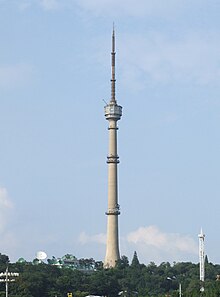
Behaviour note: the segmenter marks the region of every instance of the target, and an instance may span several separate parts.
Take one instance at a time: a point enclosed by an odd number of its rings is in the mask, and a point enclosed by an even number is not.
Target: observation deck
[[[110,102],[108,105],[106,105],[104,109],[105,109],[105,114],[106,120],[110,120],[111,119],[116,121],[120,120],[120,119],[122,115],[122,107],[116,104],[115,102],[113,103]]]

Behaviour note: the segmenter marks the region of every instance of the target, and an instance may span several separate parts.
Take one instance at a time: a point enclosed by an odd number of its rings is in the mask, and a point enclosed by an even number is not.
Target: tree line
[[[5,272],[7,267],[10,272],[17,272],[19,275],[14,282],[9,283],[9,297],[66,297],[68,293],[72,293],[72,297],[84,297],[90,295],[114,297],[119,296],[152,297],[179,296],[179,285],[181,284],[183,297],[196,297],[200,296],[199,268],[199,264],[188,262],[182,262],[174,263],[164,262],[158,265],[151,261],[148,265],[140,264],[136,251],[130,264],[126,256],[122,256],[118,262],[116,267],[111,269],[104,269],[101,262],[95,262],[95,268],[93,272],[85,272],[64,267],[60,268],[54,265],[42,263],[34,264],[29,262],[19,263],[10,263],[6,255],[0,254],[0,272]],[[206,256],[205,267],[205,290],[202,296],[216,297],[220,296],[220,265],[211,263],[210,264]],[[0,297],[5,296],[5,283],[0,282]],[[86,261],[86,259],[81,259],[81,261]]]

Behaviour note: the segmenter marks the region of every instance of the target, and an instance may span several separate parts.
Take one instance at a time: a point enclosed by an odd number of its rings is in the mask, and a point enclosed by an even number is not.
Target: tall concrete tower
[[[106,213],[107,217],[107,235],[106,254],[104,262],[104,267],[107,268],[115,267],[116,261],[120,259],[119,249],[118,226],[118,217],[120,214],[120,208],[118,202],[118,191],[117,170],[117,166],[119,162],[119,158],[117,154],[117,121],[121,119],[122,113],[122,107],[118,105],[115,96],[115,81],[116,83],[115,74],[115,33],[113,27],[112,40],[112,50],[111,57],[112,55],[111,67],[112,71],[111,84],[111,98],[109,102],[105,107],[105,116],[109,123],[108,127],[109,133],[109,153],[107,158],[108,170],[108,209]]]
[[[199,256],[200,266],[199,264],[200,270],[200,291],[203,292],[204,290],[205,271],[205,259],[204,244],[205,234],[203,232],[202,227],[199,236],[198,234],[199,240]]]

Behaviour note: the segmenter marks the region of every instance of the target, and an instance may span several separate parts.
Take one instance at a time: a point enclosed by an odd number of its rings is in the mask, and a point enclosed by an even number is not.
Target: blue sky
[[[108,124],[104,117],[104,102],[110,99],[110,59],[112,24],[115,23],[116,37],[116,55],[117,101],[123,108],[123,116],[119,124],[118,152],[120,157],[119,174],[119,202],[121,206],[120,227],[120,251],[131,259],[135,249],[142,263],[169,261],[189,261],[198,262],[198,234],[202,225],[206,235],[205,248],[210,261],[219,263],[219,226],[220,126],[220,32],[220,1],[156,0],[0,0],[0,133],[1,137],[0,158],[0,252],[10,256],[12,262],[21,257],[32,260],[38,250],[44,250],[51,257],[70,253],[79,258],[91,257],[103,261],[105,253],[107,194],[107,171],[106,158],[108,151]]]

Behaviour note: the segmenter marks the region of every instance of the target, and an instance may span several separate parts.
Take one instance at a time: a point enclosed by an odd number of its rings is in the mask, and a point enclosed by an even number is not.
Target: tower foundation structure
[[[105,116],[109,123],[108,127],[109,135],[109,152],[107,157],[108,171],[108,208],[106,212],[107,218],[107,233],[106,254],[104,262],[104,268],[110,268],[115,267],[116,263],[120,259],[119,246],[118,219],[119,214],[120,216],[120,207],[118,203],[118,186],[117,167],[119,162],[119,158],[117,152],[117,121],[121,119],[122,113],[122,107],[118,105],[115,97],[115,81],[116,83],[115,74],[115,33],[113,28],[112,41],[112,61],[111,65],[112,69],[111,88],[111,98],[109,103],[105,107]]]

